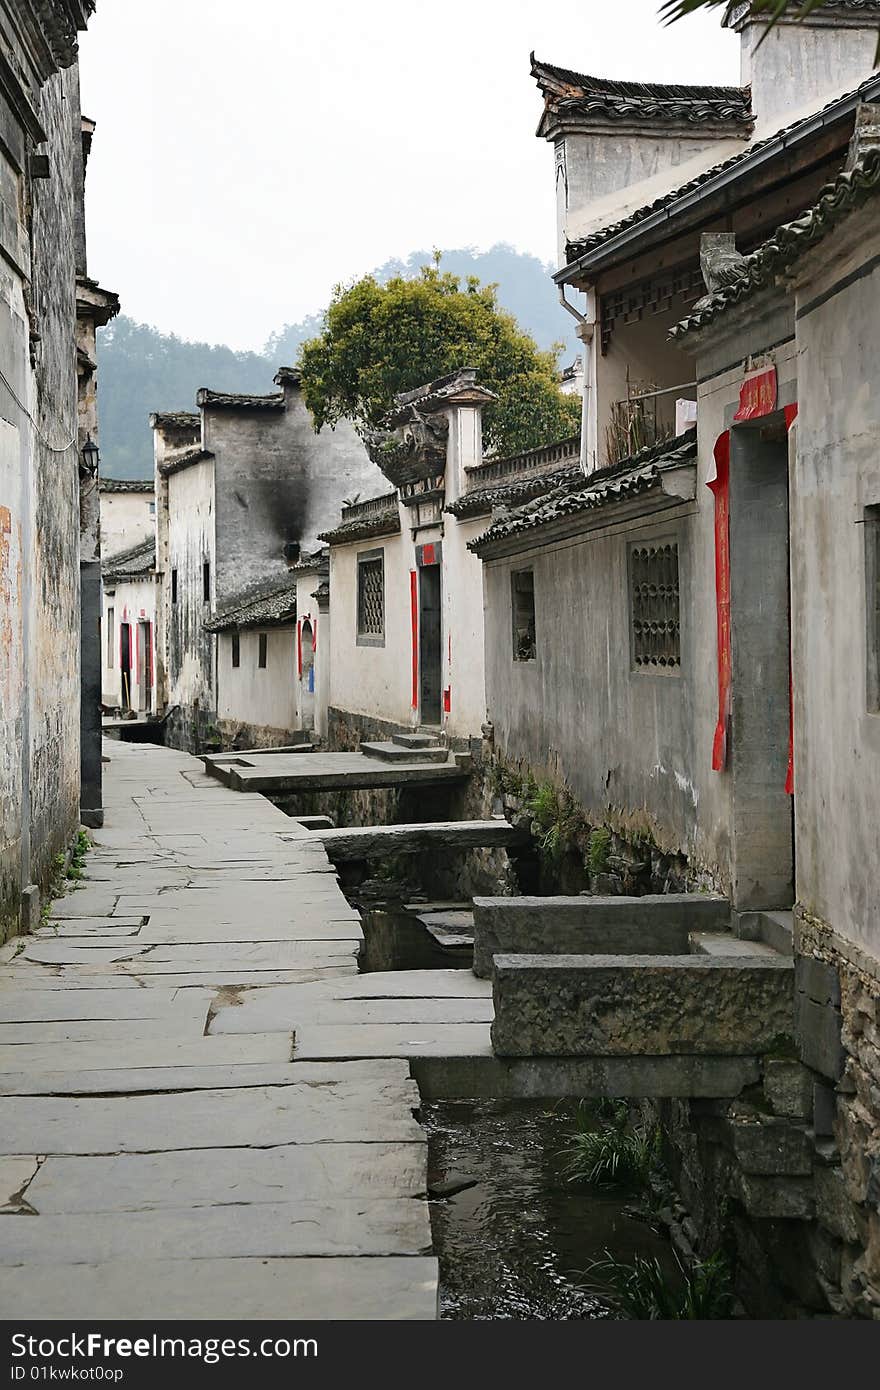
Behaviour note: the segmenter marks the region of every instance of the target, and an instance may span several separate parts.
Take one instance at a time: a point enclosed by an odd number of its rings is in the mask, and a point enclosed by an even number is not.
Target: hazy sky
[[[82,109],[98,122],[87,185],[90,273],[122,296],[124,312],[184,337],[258,349],[272,330],[323,308],[334,285],[419,248],[507,243],[550,260],[555,242],[552,148],[534,137],[541,101],[529,73],[529,54],[594,74],[642,80],[737,82],[739,40],[720,29],[719,11],[663,29],[655,19],[660,0],[445,0],[439,5],[397,0],[150,0],[101,0],[82,43]]]

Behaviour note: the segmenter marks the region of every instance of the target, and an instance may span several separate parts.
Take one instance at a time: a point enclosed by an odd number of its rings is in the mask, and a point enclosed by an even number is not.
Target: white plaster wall
[[[296,628],[292,624],[284,627],[264,629],[267,637],[267,667],[258,667],[260,629],[246,629],[239,634],[240,666],[232,667],[232,634],[224,631],[218,635],[217,654],[217,711],[219,719],[291,732],[296,726]]]
[[[331,564],[330,705],[335,708],[411,727],[417,722],[417,712],[412,707],[410,571],[414,566],[413,548],[408,532],[366,540],[357,544],[331,547]],[[357,555],[380,549],[384,551],[385,577],[385,646],[361,646],[357,644]]]
[[[128,622],[131,626],[131,654],[132,708],[144,713],[154,713],[157,707],[156,688],[156,619],[158,580],[149,577],[136,581],[124,581],[109,585],[102,595],[101,658],[102,666],[102,703],[114,707],[123,705],[120,658],[120,625]],[[152,651],[153,687],[149,708],[141,708],[138,689],[140,673],[137,652],[137,625],[139,621],[149,621]],[[111,607],[114,612],[112,643],[112,664],[108,659],[108,611]]]
[[[765,35],[764,25],[748,25],[742,33],[741,68],[743,86],[751,82],[753,107],[756,117],[756,138],[789,123],[792,114],[800,111],[807,102],[822,104],[835,96],[852,90],[873,74],[877,38],[876,25],[870,22],[864,27],[846,27],[837,23],[811,24],[781,23]]]
[[[168,481],[167,567],[164,576],[163,593],[169,704],[189,708],[196,699],[205,710],[213,707],[213,666],[214,638],[203,626],[212,606],[203,599],[202,564],[206,560],[211,564],[212,590],[216,575],[216,552],[214,526],[214,480],[212,462],[205,461],[170,475]],[[171,573],[175,568],[178,576],[178,597],[176,605],[171,603]]]
[[[314,677],[313,730],[322,736],[327,734],[327,718],[328,680],[330,660],[329,631],[329,614],[320,612],[313,594],[318,584],[318,575],[313,572],[298,578],[296,587],[297,603],[297,632],[301,635],[303,625],[307,620],[312,627],[314,647]],[[296,684],[296,729],[304,729],[304,705],[307,699],[304,676],[299,674],[299,663],[297,659]]]
[[[834,293],[834,286],[880,253],[874,203],[849,225],[849,253],[838,235],[829,241],[815,275],[798,289],[798,311],[825,293],[831,297],[798,320],[800,404],[792,479],[792,554],[795,771],[796,878],[798,902],[847,939],[880,960],[880,713],[868,709],[866,682],[866,623],[865,507],[880,504],[880,398],[876,386],[876,365],[880,351],[880,269]]]
[[[100,511],[101,553],[104,560],[137,545],[155,533],[155,516],[151,509],[154,499],[153,490],[141,492],[100,492]]]
[[[642,206],[658,193],[648,194],[648,182],[654,180],[665,191],[692,176],[687,166],[707,167],[742,149],[745,143],[734,138],[718,139],[663,134],[656,129],[640,134],[615,131],[569,133],[564,138],[564,177],[561,172],[557,153],[557,214],[558,264],[566,265],[565,244],[600,225],[611,223],[626,215],[632,208]],[[632,199],[627,191],[646,184],[645,194]]]

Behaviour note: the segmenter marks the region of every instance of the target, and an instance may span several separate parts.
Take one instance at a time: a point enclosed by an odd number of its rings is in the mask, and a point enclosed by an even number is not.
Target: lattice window
[[[630,577],[633,662],[638,670],[676,669],[680,667],[681,656],[680,648],[679,575],[678,546],[675,542],[657,546],[635,546],[630,553]]]
[[[513,656],[515,661],[532,661],[536,659],[536,627],[534,581],[534,572],[530,570],[512,572],[511,579],[513,637]]]
[[[358,594],[357,607],[358,637],[380,638],[384,636],[384,559],[380,554],[359,558],[358,563]]]

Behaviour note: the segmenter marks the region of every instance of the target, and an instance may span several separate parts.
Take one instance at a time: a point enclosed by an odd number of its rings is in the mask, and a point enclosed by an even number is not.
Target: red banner
[[[302,624],[300,619],[297,623],[296,636],[297,666],[297,674],[300,679],[302,678],[303,665],[302,662]]]
[[[712,769],[719,772],[726,769],[730,702],[731,663],[729,519],[730,432],[726,430],[716,441],[714,452],[715,476],[706,483],[715,498],[715,567],[717,634],[718,688],[719,701],[717,722],[712,749]]]
[[[762,417],[773,413],[777,407],[777,372],[774,366],[751,374],[742,383],[740,393],[740,405],[733,422],[740,422]]]

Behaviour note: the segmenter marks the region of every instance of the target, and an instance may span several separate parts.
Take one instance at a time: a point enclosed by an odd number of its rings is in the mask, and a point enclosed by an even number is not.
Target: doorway
[[[420,694],[420,724],[439,727],[441,723],[442,685],[441,616],[441,575],[439,563],[420,567],[419,572],[419,652]]]
[[[147,621],[139,621],[137,625],[137,669],[139,682],[138,689],[138,711],[149,713],[152,705],[152,687],[153,683],[152,670],[152,642],[151,623]]]
[[[732,880],[733,906],[737,911],[790,909],[794,900],[794,852],[793,799],[786,789],[791,731],[791,616],[789,548],[788,437],[785,419],[781,413],[748,425],[735,426],[731,431],[730,496],[731,702]]]
[[[131,628],[129,623],[121,623],[120,628],[120,671],[121,693],[121,708],[126,711],[131,708]]]
[[[301,636],[301,728],[306,731],[313,731],[315,723],[315,661],[313,628],[309,619],[305,619],[302,624]]]

